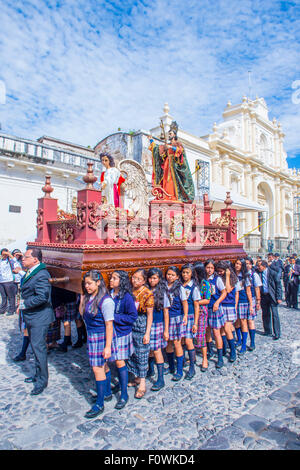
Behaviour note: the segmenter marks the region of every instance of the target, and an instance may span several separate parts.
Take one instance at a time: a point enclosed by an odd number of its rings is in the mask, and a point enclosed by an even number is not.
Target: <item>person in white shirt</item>
[[[14,264],[13,257],[6,247],[1,250],[0,267],[0,293],[2,301],[0,308],[0,314],[4,314],[7,310],[7,316],[15,314],[16,310],[16,293],[14,279],[14,272],[13,274]]]

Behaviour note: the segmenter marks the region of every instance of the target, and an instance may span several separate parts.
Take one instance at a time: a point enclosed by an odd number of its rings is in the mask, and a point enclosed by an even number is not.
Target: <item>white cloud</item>
[[[297,143],[298,127],[289,121],[300,113],[291,105],[291,83],[300,78],[298,28],[299,18],[294,2],[284,2],[291,10],[283,11],[280,1],[221,1],[213,3],[207,0],[180,0],[108,1],[64,1],[59,8],[56,1],[0,1],[2,19],[0,34],[0,44],[2,51],[0,77],[5,83],[7,91],[6,105],[1,108],[5,129],[14,134],[32,138],[45,134],[86,145],[95,145],[99,140],[119,127],[126,129],[150,128],[157,124],[165,101],[169,103],[172,114],[182,128],[197,135],[203,135],[210,130],[214,121],[218,121],[228,100],[240,103],[242,95],[248,93],[248,69],[252,70],[253,91],[265,98],[271,113],[281,120],[286,134],[286,149],[292,149]]]

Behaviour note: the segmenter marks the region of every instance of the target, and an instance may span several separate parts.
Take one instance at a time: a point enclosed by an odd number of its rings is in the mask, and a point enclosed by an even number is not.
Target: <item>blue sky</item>
[[[157,125],[165,102],[169,103],[171,113],[181,128],[195,135],[203,135],[211,131],[214,122],[220,122],[223,111],[229,98],[233,104],[240,103],[243,95],[249,95],[248,70],[251,70],[252,96],[264,97],[269,108],[269,118],[278,118],[286,135],[285,142],[289,165],[300,168],[300,144],[299,140],[300,118],[300,82],[300,2],[272,0],[223,0],[144,0],[140,1],[120,0],[116,1],[88,0],[26,0],[22,1],[0,0],[0,83],[5,84],[6,100],[0,104],[0,119],[4,131],[34,140],[44,134],[85,145],[94,146],[100,139],[117,130],[148,129]]]

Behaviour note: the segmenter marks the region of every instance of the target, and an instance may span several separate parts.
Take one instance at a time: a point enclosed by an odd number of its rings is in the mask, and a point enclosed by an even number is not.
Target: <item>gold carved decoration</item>
[[[58,242],[66,244],[73,241],[74,239],[74,228],[69,226],[66,224],[62,224],[62,226],[57,229],[56,240]]]

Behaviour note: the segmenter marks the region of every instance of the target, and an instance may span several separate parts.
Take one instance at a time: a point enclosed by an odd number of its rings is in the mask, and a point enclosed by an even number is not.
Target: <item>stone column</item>
[[[223,156],[222,163],[222,182],[224,187],[228,190],[230,189],[230,173],[228,165],[229,165],[229,157],[227,154]]]
[[[281,228],[281,214],[277,214],[281,209],[280,210],[281,202],[281,195],[280,182],[280,178],[277,177],[275,180],[275,184],[274,205],[274,215],[275,215],[274,219],[275,219],[273,224],[274,228],[274,236],[276,237],[280,236]]]

